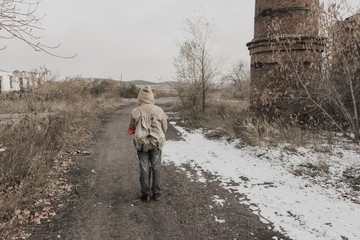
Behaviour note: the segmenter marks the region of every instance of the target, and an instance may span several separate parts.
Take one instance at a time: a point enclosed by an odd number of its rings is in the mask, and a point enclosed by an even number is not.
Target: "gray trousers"
[[[140,165],[140,176],[141,192],[143,195],[152,193],[160,193],[161,189],[160,184],[161,159],[162,150],[149,150],[148,152],[138,151],[137,152],[138,157]],[[150,190],[149,167],[150,165],[152,168],[152,183],[151,192]]]

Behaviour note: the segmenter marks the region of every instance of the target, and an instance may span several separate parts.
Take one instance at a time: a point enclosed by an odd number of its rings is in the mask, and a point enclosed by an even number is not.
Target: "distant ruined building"
[[[32,87],[38,86],[45,81],[46,81],[46,75],[40,73],[34,72],[20,71],[16,70],[12,72],[1,70],[0,71],[0,94],[5,93],[14,92],[18,92],[18,91],[22,92],[26,89],[28,89]]]
[[[305,83],[307,87],[316,87],[316,79],[320,73],[321,56],[324,46],[323,39],[319,37],[318,8],[320,3],[316,0],[256,0],[254,39],[247,44],[251,57],[251,105],[262,110],[274,112],[286,110],[301,99],[305,98],[301,84],[298,80],[299,79]]]

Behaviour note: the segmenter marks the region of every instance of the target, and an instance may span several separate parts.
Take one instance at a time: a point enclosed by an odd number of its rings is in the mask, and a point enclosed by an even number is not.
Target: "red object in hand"
[[[135,128],[134,128],[130,126],[129,125],[127,132],[128,135],[131,135],[135,133]]]

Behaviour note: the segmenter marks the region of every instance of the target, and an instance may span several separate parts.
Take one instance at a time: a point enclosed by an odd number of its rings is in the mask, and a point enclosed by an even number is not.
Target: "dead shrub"
[[[204,119],[206,127],[211,129],[215,129],[224,133],[233,138],[240,138],[245,143],[253,146],[261,143],[276,144],[289,141],[295,145],[305,145],[308,141],[308,137],[302,129],[294,124],[289,124],[285,121],[270,119],[266,115],[262,115],[248,108],[248,103],[243,101],[213,101],[211,107],[210,106]]]
[[[25,98],[37,101],[37,102],[46,101],[46,102],[53,101],[65,100],[71,102],[78,101],[81,97],[81,92],[85,86],[85,81],[80,78],[71,78],[73,79],[68,79],[64,81],[54,81],[46,82],[36,87],[32,88],[25,93]]]

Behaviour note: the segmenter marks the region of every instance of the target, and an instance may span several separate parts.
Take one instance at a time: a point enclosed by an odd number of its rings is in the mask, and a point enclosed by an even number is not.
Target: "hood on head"
[[[154,97],[151,87],[147,85],[143,86],[145,87],[142,87],[138,95],[138,101],[139,105],[144,104],[155,104]]]

